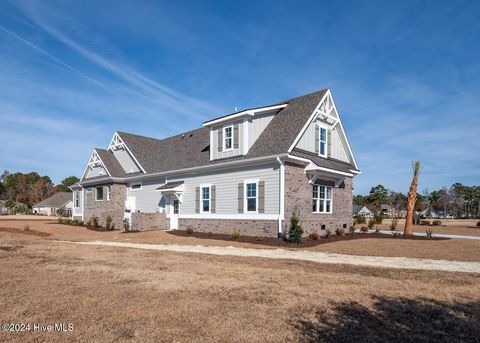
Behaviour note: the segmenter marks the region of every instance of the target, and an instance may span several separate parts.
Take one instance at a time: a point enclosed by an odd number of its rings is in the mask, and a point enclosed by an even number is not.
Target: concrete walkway
[[[432,237],[456,239],[480,240],[480,236],[465,235],[447,234],[438,233],[434,233],[433,232]],[[404,235],[402,231],[380,230],[379,231],[378,229],[378,233],[387,235],[392,235],[395,233]],[[426,237],[426,233],[417,232],[413,232],[413,236]],[[375,230],[369,230],[368,233],[377,233]],[[361,229],[356,229],[355,233],[361,233]]]
[[[359,266],[377,267],[403,269],[413,269],[457,272],[480,273],[480,262],[468,262],[397,257],[360,256],[328,253],[300,250],[296,251],[277,249],[261,249],[230,247],[226,247],[181,245],[141,244],[135,243],[100,241],[79,242],[67,241],[54,241],[61,243],[128,248],[175,252],[208,254],[226,256],[256,257],[276,259],[288,259],[306,261],[327,264],[343,264]]]

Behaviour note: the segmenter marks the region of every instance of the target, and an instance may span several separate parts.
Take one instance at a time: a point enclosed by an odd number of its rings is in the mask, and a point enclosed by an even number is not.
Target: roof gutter
[[[165,176],[174,175],[184,174],[192,172],[233,167],[235,166],[242,165],[257,164],[263,162],[270,161],[274,161],[278,158],[287,157],[288,154],[284,153],[286,154],[272,155],[261,157],[238,160],[222,163],[208,165],[175,170],[142,175],[138,175],[129,177],[109,177],[88,181],[88,179],[81,182],[80,185],[91,185],[96,184],[107,181],[120,182],[125,182],[148,179],[153,178]]]

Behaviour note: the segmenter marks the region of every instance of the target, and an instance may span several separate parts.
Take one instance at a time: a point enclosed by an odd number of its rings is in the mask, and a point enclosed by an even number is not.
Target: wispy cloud
[[[75,28],[76,32],[80,26],[84,35],[86,29],[83,24],[68,16],[53,9],[49,9],[48,12],[44,10],[44,3],[33,2],[16,3],[19,9],[39,27],[56,39],[75,51],[88,60],[105,69],[127,82],[137,90],[134,93],[150,101],[172,109],[179,113],[183,113],[195,118],[202,120],[212,113],[219,113],[220,109],[216,106],[205,101],[188,96],[172,89],[156,81],[129,67],[102,56],[98,53],[82,45],[68,35],[65,28],[70,29]],[[56,26],[55,23],[63,23],[64,30]]]

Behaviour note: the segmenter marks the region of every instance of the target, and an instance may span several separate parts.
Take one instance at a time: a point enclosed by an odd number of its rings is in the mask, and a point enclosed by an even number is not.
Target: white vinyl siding
[[[139,172],[140,170],[136,163],[135,162],[126,149],[122,148],[116,150],[112,150],[115,157],[118,161],[121,166],[127,174],[132,173]]]
[[[202,172],[195,176],[190,173],[173,177],[168,177],[168,182],[184,181],[184,192],[182,197],[182,201],[179,206],[181,215],[195,214],[196,192],[196,188],[202,185],[208,185],[215,186],[216,190],[216,198],[215,215],[228,214],[233,214],[238,215],[238,183],[244,183],[245,180],[254,179],[265,182],[265,205],[264,214],[278,214],[279,210],[279,170],[278,163],[257,166],[236,168],[227,170],[212,172]],[[146,213],[152,213],[158,211],[161,198],[161,193],[155,190],[166,183],[164,178],[149,180],[144,180],[141,190],[128,190],[127,196],[136,196],[136,210]]]
[[[243,152],[242,147],[243,147],[242,143],[244,128],[244,123],[241,121],[237,121],[213,128],[210,133],[211,138],[210,142],[211,144],[210,151],[212,160],[216,159],[225,158],[241,155]],[[232,148],[226,150],[224,149],[225,141],[225,132],[224,128],[232,126]],[[236,124],[238,124],[238,147],[234,147],[234,129]],[[223,151],[218,151],[218,140],[219,130],[221,131],[222,137],[220,149]]]
[[[252,118],[247,121],[248,131],[248,149],[252,147],[252,146],[271,121],[275,115],[276,111],[275,112],[265,113],[267,114],[256,115]]]
[[[316,153],[316,141],[315,137],[316,133],[315,126],[320,123],[321,127],[327,128],[327,129],[332,127],[329,124],[322,122],[317,121],[310,124],[296,146],[297,148]],[[341,140],[337,129],[338,125],[331,129],[330,140],[331,158],[337,159],[342,161],[349,162],[347,156],[346,152],[346,148],[347,144]]]
[[[85,177],[86,179],[94,177],[103,176],[108,176],[107,172],[106,171],[103,167],[99,166],[92,168],[88,167]]]

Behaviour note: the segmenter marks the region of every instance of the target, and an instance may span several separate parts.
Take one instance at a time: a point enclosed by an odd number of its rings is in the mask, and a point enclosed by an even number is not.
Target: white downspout
[[[278,228],[278,232],[279,236],[281,236],[283,232],[283,228],[282,223],[284,219],[284,200],[285,178],[285,168],[284,164],[278,156],[277,158],[276,158],[279,163],[280,171],[279,169],[280,175],[279,206]]]

